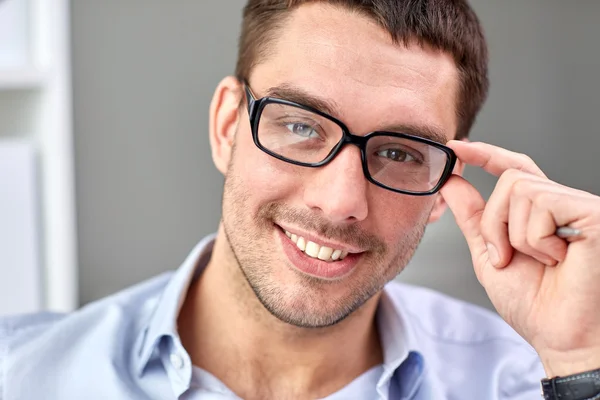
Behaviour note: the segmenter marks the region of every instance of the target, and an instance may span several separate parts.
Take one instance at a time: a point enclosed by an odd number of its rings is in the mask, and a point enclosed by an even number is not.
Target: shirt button
[[[183,359],[180,355],[176,353],[172,353],[170,356],[170,361],[174,368],[179,369],[183,368],[184,364],[184,360]]]

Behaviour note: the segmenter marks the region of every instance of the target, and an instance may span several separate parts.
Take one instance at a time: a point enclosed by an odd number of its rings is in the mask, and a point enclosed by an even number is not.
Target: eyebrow
[[[338,114],[339,106],[333,101],[310,94],[306,91],[296,86],[286,83],[281,84],[281,85],[269,88],[266,93],[266,97],[273,97],[298,103],[318,110],[329,115],[334,116]]]
[[[338,111],[340,108],[336,102],[332,100],[319,97],[309,93],[301,88],[288,83],[283,84],[269,88],[266,92],[266,97],[273,97],[297,103],[318,110],[331,116],[339,115]],[[406,124],[398,124],[376,130],[383,132],[402,133],[431,140],[441,144],[445,144],[449,140],[444,131],[436,126],[428,125]]]
[[[449,140],[449,139],[442,129],[440,129],[434,126],[426,125],[402,124],[400,125],[396,125],[382,129],[377,130],[379,131],[394,132],[402,133],[426,139],[428,139],[441,144],[446,144]]]

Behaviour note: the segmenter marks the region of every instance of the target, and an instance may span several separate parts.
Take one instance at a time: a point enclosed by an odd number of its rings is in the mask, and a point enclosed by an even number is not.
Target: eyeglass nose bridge
[[[369,135],[365,136],[361,136],[352,134],[345,126],[341,126],[343,132],[342,137],[338,143],[334,146],[330,152],[322,162],[317,164],[319,166],[323,166],[329,163],[335,159],[348,144],[354,145],[358,147],[361,153],[361,161],[364,173],[368,174],[367,170],[366,159],[366,144],[369,138]]]
[[[415,191],[395,188],[382,183],[377,180],[370,174],[367,150],[367,144],[370,139],[383,135],[390,136],[390,132],[377,131],[369,133],[363,136],[353,135],[349,130],[342,122],[317,110],[291,102],[279,99],[275,99],[267,97],[257,100],[247,83],[245,81],[245,93],[254,141],[257,146],[263,151],[270,155],[283,161],[298,165],[309,167],[321,167],[331,162],[343,149],[348,144],[356,145],[360,149],[361,155],[361,162],[364,175],[369,181],[378,186],[398,193],[419,196],[424,196],[434,194],[441,188],[451,175],[457,159],[452,149],[430,140],[399,133],[398,134],[392,133],[391,136],[407,137],[433,146],[446,154],[447,160],[446,165],[436,186],[426,191],[421,190]],[[320,162],[314,163],[310,163],[295,161],[277,154],[261,145],[258,140],[258,128],[259,118],[262,108],[270,102],[295,106],[314,112],[327,118],[336,123],[342,130],[342,137],[329,153],[325,159]]]

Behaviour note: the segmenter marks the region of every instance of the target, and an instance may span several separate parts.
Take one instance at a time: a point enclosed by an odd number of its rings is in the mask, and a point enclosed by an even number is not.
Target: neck
[[[322,398],[340,389],[364,372],[382,362],[382,354],[375,322],[375,313],[379,296],[375,296],[349,317],[334,326],[323,328],[301,328],[284,323],[270,314],[258,300],[247,282],[229,249],[225,236],[220,228],[211,259],[200,279],[192,284],[179,316],[179,334],[195,365],[213,374],[235,393],[243,398]]]

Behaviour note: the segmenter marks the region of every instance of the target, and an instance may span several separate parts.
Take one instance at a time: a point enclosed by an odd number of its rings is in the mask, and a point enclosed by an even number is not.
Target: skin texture
[[[246,115],[242,113],[235,135],[236,151],[228,162],[223,203],[223,227],[235,257],[258,298],[277,318],[297,326],[320,327],[338,322],[381,289],[382,285],[394,277],[409,260],[421,237],[436,197],[421,198],[398,195],[367,183],[363,176],[357,148],[347,148],[328,166],[318,169],[299,168],[269,157],[253,145]],[[453,102],[456,92],[456,71],[449,57],[417,50],[400,51],[381,30],[361,17],[322,6],[301,8],[285,31],[275,50],[276,56],[256,68],[250,82],[258,97],[271,87],[286,84],[297,86],[314,95],[334,100],[339,108],[339,118],[358,134],[389,126],[405,124],[435,125],[451,137],[456,125]],[[287,266],[288,260],[281,252],[273,223],[299,233],[307,232],[364,250],[359,269],[345,280],[325,282],[299,275]],[[316,21],[320,7],[332,15],[332,21]],[[357,49],[355,41],[349,42],[347,38],[360,36],[364,45]],[[357,19],[361,27],[348,26],[347,18]],[[371,50],[371,45],[378,42],[388,43]],[[379,81],[370,78],[386,76]],[[354,31],[363,28],[363,34]]]
[[[383,359],[373,318],[381,288],[404,268],[420,241],[426,224],[439,218],[445,206],[440,195],[420,197],[400,195],[368,183],[363,174],[358,148],[351,146],[343,150],[329,165],[317,169],[294,166],[269,156],[253,145],[247,109],[238,107],[244,89],[234,78],[226,78],[218,85],[211,109],[210,137],[215,165],[225,176],[222,221],[211,260],[201,279],[193,285],[179,318],[181,336],[195,364],[210,371],[243,398],[312,398],[328,396]],[[440,132],[449,140],[456,132],[455,101],[458,81],[456,68],[450,55],[415,45],[407,48],[393,43],[387,33],[365,17],[320,3],[299,7],[284,26],[272,56],[258,65],[248,81],[257,97],[263,97],[272,86],[293,86],[335,104],[334,116],[343,121],[353,133],[360,135],[399,126],[423,126]],[[362,250],[359,262],[349,275],[334,281],[308,276],[293,268],[282,248],[279,232],[282,225],[288,230]]]
[[[600,197],[583,191],[567,187],[550,180],[529,157],[483,143],[464,143],[453,141],[448,144],[465,163],[479,167],[500,178],[487,203],[472,185],[458,176],[452,177],[442,192],[468,242],[477,276],[500,315],[525,339],[535,348],[545,368],[548,377],[564,376],[600,368],[600,316],[598,312],[600,301],[598,260],[600,256]],[[554,234],[558,226],[569,226],[582,232],[582,236],[564,240]]]
[[[314,3],[297,8],[283,26],[270,57],[258,63],[248,81],[259,98],[276,86],[293,86],[334,105],[333,115],[359,135],[396,126],[425,127],[442,133],[460,160],[454,175],[436,196],[414,197],[396,194],[368,183],[363,175],[358,148],[348,146],[329,164],[320,168],[303,168],[282,162],[262,152],[253,144],[247,111],[239,106],[244,91],[237,79],[226,77],[216,89],[210,111],[210,139],[215,166],[225,175],[222,219],[211,260],[200,279],[192,283],[178,320],[180,336],[194,364],[211,372],[239,396],[250,399],[324,398],[383,360],[374,317],[382,286],[398,274],[411,258],[427,224],[437,220],[448,204],[470,247],[475,273],[501,316],[536,349],[549,376],[566,375],[600,367],[600,292],[597,288],[600,281],[600,197],[551,182],[530,158],[489,144],[455,141],[458,74],[451,55],[416,45],[402,46],[393,43],[387,33],[363,16],[324,4]],[[336,280],[317,279],[294,268],[283,249],[280,227],[362,251],[353,272]],[[488,203],[460,174],[465,163],[480,168],[500,178]],[[556,227],[566,224],[585,233],[576,240],[563,241],[554,234]]]

